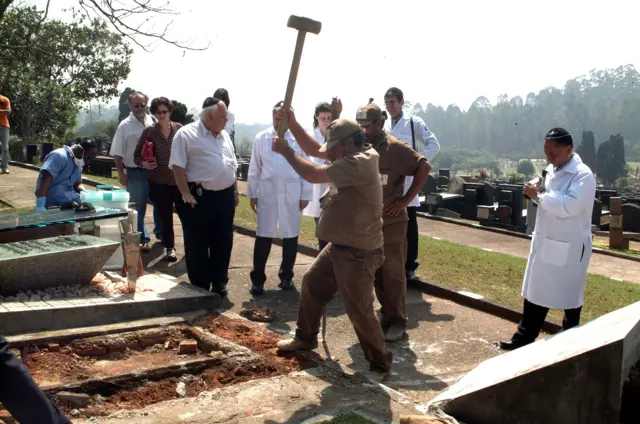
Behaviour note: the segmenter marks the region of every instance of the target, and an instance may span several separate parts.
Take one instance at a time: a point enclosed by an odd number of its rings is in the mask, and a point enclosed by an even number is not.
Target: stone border
[[[418,211],[417,215],[422,218],[458,225],[466,227],[495,233],[518,238],[531,240],[531,236],[499,228],[488,227],[477,224],[473,224],[457,220],[450,218],[431,215],[427,213]],[[603,249],[594,247],[592,252],[604,255],[637,262],[640,262],[640,256],[634,256]]]
[[[456,290],[433,282],[421,282],[419,283],[410,283],[411,287],[417,288],[421,292],[432,295],[436,297],[447,299],[461,305],[465,306],[517,323],[522,319],[522,312],[498,302],[489,300],[480,295],[472,293]],[[547,319],[543,325],[543,330],[552,334],[559,332],[562,328],[561,324]],[[298,252],[311,257],[316,257],[319,252],[317,248],[303,244],[298,244]],[[235,224],[233,230],[239,234],[255,238],[257,231]],[[276,238],[273,243],[282,247],[282,239]]]

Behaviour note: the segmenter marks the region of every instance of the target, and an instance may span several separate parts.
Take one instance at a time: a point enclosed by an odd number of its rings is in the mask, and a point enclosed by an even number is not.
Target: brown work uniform
[[[302,341],[316,342],[323,310],[338,290],[341,295],[346,313],[351,321],[363,350],[372,370],[389,371],[393,357],[385,343],[383,333],[373,308],[374,297],[373,292],[375,273],[384,260],[382,228],[382,189],[378,165],[379,154],[367,144],[364,151],[337,160],[326,166],[326,173],[332,181],[332,186],[321,200],[322,211],[317,230],[317,236],[328,243],[303,277],[298,315],[296,337]]]
[[[406,303],[406,296],[407,292],[405,266],[407,250],[406,237],[408,215],[405,207],[400,214],[394,217],[383,214],[384,224],[383,228],[385,261],[375,274],[375,289],[376,295],[382,307],[383,325],[395,325],[405,327],[407,322]],[[405,176],[413,176],[421,163],[425,158],[410,147],[410,145],[384,132],[376,140],[372,140],[372,147],[380,154],[379,167],[383,190],[384,211],[397,199],[403,196]]]

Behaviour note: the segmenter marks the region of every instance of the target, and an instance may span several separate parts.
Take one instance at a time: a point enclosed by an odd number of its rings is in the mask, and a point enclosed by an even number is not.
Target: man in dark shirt
[[[375,289],[378,300],[382,306],[382,325],[385,332],[385,341],[392,342],[400,340],[404,335],[407,322],[406,303],[407,288],[406,283],[405,265],[407,253],[407,242],[406,238],[408,218],[407,207],[424,185],[428,177],[431,167],[425,158],[417,152],[408,144],[388,134],[383,130],[384,120],[381,109],[376,104],[369,104],[358,109],[356,119],[365,131],[367,140],[380,155],[379,166],[381,181],[383,189],[383,202],[384,206],[383,221],[384,250],[385,258],[383,264],[377,271],[375,281]],[[413,176],[413,181],[406,194],[404,194],[405,176]]]

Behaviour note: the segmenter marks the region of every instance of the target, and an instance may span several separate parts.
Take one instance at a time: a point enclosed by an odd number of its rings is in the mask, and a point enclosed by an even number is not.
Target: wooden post
[[[629,249],[629,240],[624,238],[622,219],[622,199],[619,197],[611,197],[609,208],[610,213],[609,236],[609,247],[613,249]]]

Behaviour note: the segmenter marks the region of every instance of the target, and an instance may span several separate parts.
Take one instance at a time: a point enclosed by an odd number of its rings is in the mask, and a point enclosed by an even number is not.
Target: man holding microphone
[[[522,291],[524,299],[523,316],[516,332],[510,341],[498,342],[500,349],[513,350],[531,343],[538,337],[549,309],[564,309],[563,331],[579,325],[580,315],[584,299],[585,280],[592,251],[591,219],[596,187],[596,181],[592,171],[573,150],[572,136],[564,128],[554,128],[545,135],[544,150],[549,163],[543,185],[527,183],[524,188],[525,194],[538,204],[535,229],[533,234],[532,245],[525,273]]]

